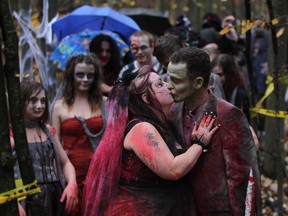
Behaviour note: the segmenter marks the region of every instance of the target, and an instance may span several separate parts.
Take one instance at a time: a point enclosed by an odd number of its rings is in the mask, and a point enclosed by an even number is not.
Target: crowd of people
[[[207,13],[203,19],[203,26],[199,33],[193,29],[185,16],[179,17],[175,27],[165,34],[157,38],[150,32],[143,30],[135,32],[130,36],[130,50],[134,58],[133,62],[123,65],[116,42],[107,35],[99,34],[91,41],[88,54],[71,56],[67,62],[62,82],[49,110],[47,93],[41,84],[31,81],[22,81],[21,92],[27,139],[36,177],[42,193],[34,196],[35,203],[18,202],[20,216],[29,215],[29,205],[43,205],[43,215],[70,215],[74,216],[113,215],[189,216],[222,215],[261,215],[260,183],[257,153],[259,146],[257,135],[250,125],[250,108],[247,79],[242,69],[245,63],[241,46],[243,42],[233,27],[236,18],[230,15],[221,19],[216,13]],[[260,47],[259,36],[255,36],[256,43],[253,47],[253,58],[257,59]],[[231,31],[220,37],[219,30],[230,25]],[[13,148],[13,136],[11,132],[11,142]],[[259,97],[264,93],[259,90]]]

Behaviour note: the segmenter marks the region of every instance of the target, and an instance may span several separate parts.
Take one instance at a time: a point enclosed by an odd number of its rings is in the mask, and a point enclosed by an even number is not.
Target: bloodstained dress
[[[167,180],[161,178],[151,171],[137,156],[133,151],[123,149],[122,160],[122,167],[119,184],[117,188],[117,194],[114,202],[110,203],[108,214],[104,215],[115,216],[119,216],[123,215],[128,216],[145,216],[149,215],[158,216],[189,216],[196,215],[194,212],[194,208],[192,196],[191,186],[187,178],[183,178],[177,181]],[[184,151],[182,149],[176,149],[176,147],[170,146],[168,145],[169,148],[175,148],[170,151],[176,156]]]

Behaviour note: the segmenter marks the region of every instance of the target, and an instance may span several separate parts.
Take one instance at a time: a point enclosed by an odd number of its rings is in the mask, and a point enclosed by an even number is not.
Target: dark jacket
[[[246,117],[238,108],[222,99],[217,99],[211,92],[208,99],[200,106],[193,111],[193,116],[191,119],[191,125],[195,122],[199,123],[204,113],[213,111],[217,116],[216,125],[220,123],[220,127],[211,140],[208,152],[203,153],[192,170],[189,174],[192,186],[194,199],[197,213],[197,216],[208,215],[234,215],[239,216],[245,214],[245,204],[246,194],[249,177],[249,170],[252,169],[256,184],[256,189],[257,211],[261,209],[259,173],[256,151],[253,140]],[[174,107],[172,111],[173,121],[175,128],[182,139],[183,143],[189,146],[190,140],[183,140],[183,124],[182,120],[183,107],[183,103]]]

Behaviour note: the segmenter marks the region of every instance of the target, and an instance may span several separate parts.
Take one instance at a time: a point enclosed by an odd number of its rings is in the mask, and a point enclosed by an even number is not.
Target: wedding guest
[[[101,74],[103,82],[101,85],[101,91],[107,95],[109,94],[117,78],[122,67],[121,57],[120,56],[120,52],[116,42],[109,36],[104,34],[100,34],[96,36],[95,36],[90,43],[89,48],[90,52],[96,54],[100,61],[101,65]]]
[[[73,212],[78,202],[77,196],[78,190],[76,179],[75,170],[63,149],[55,130],[52,126],[47,123],[49,115],[47,94],[45,89],[41,84],[34,81],[25,80],[21,84],[21,96],[22,106],[25,123],[26,136],[35,175],[38,184],[41,190],[40,194],[36,194],[31,197],[32,202],[24,201],[25,206],[19,205],[20,215],[31,215],[30,207],[34,205],[40,206],[42,210],[42,215],[46,216],[63,215]],[[16,177],[21,178],[19,168],[16,164]],[[11,139],[12,149],[15,147],[12,131],[11,133]]]
[[[92,156],[100,140],[105,127],[104,108],[104,104],[102,94],[100,87],[101,82],[99,69],[99,65],[95,61],[95,56],[91,55],[82,55],[72,56],[67,63],[62,86],[58,95],[58,99],[53,106],[52,119],[52,124],[55,128],[58,135],[66,152],[76,171],[76,176],[79,192],[78,194],[79,204],[77,208],[72,215],[81,215],[81,206],[83,190],[87,173]]]

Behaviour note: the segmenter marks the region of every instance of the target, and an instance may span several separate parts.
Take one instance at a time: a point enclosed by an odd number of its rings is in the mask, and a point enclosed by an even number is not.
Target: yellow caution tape
[[[220,35],[224,35],[230,32],[231,28],[235,28],[238,34],[240,35],[245,33],[250,30],[255,28],[258,26],[263,27],[261,28],[267,29],[270,25],[278,25],[280,22],[280,18],[285,18],[283,17],[278,17],[271,20],[270,24],[263,20],[252,20],[246,19],[241,21],[240,24],[235,25],[231,26],[227,26],[222,29],[219,33]],[[277,33],[280,35],[281,31],[280,33]]]
[[[249,110],[255,115],[257,113],[268,116],[272,117],[283,118],[288,118],[288,111],[278,111],[266,109],[259,109],[253,108]]]
[[[2,204],[6,202],[10,201],[14,199],[24,199],[26,196],[41,192],[41,190],[39,186],[37,184],[37,180],[35,180],[31,183],[23,186],[17,187],[16,188],[6,192],[2,193],[0,193],[0,204]],[[18,183],[19,185],[19,182]]]
[[[275,18],[271,20],[271,24],[274,25],[280,24],[279,23],[279,18]]]
[[[287,83],[287,75],[282,75],[278,76],[278,81],[282,83]],[[268,75],[266,79],[266,84],[271,84],[269,83],[273,82],[274,77],[270,75]]]
[[[268,84],[268,85],[264,95],[256,104],[255,107],[250,109],[251,115],[251,117],[254,117],[258,114],[256,113],[272,117],[284,118],[288,118],[288,112],[286,111],[277,111],[273,110],[263,109],[260,108],[265,99],[274,91],[274,87],[273,78],[272,76],[267,76],[266,84],[267,82]],[[280,78],[279,76],[279,81],[283,82],[284,81],[286,80],[286,76],[281,76]]]
[[[255,107],[256,109],[261,107],[261,106],[264,101],[274,90],[274,85],[275,84],[271,83],[267,86],[267,88],[263,97],[256,103]]]
[[[32,75],[30,73],[28,74],[15,74],[15,77],[19,77],[28,78]]]
[[[16,178],[15,183],[16,188],[18,188],[23,187],[23,183],[22,179],[17,179]],[[24,197],[19,197],[18,200],[18,202],[24,199],[26,199],[26,196],[22,196]]]

